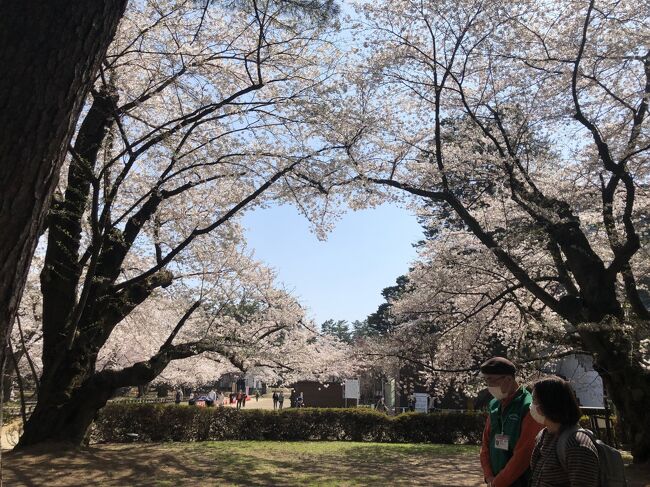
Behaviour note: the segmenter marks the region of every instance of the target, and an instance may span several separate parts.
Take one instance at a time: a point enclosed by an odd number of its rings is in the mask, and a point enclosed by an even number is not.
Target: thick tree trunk
[[[74,348],[70,350],[54,365],[45,370],[41,379],[38,402],[34,411],[26,423],[17,447],[22,448],[45,442],[64,442],[77,446],[82,444],[89,428],[97,413],[120,387],[147,385],[161,373],[171,360],[185,358],[196,354],[196,344],[190,344],[174,346],[166,344],[148,361],[140,362],[121,370],[107,370],[95,372],[95,363],[98,350],[90,348]],[[190,311],[184,316],[189,317]],[[197,309],[195,305],[191,310]]]
[[[610,398],[616,407],[618,417],[628,438],[635,463],[642,463],[650,460],[650,416],[647,412],[650,401],[650,372],[643,367],[638,359],[632,358],[633,350],[628,338],[622,330],[610,329],[603,329],[601,323],[601,329],[596,331],[588,325],[579,332],[582,339],[588,349],[594,352],[594,366],[602,378]]]
[[[650,415],[647,411],[650,397],[650,374],[639,367],[631,367],[613,374],[604,375],[606,386],[610,397],[614,403],[626,435],[629,440],[634,463],[644,463],[650,461]]]
[[[98,152],[104,139],[107,127],[111,124],[111,107],[114,100],[105,90],[101,89],[93,93],[93,102],[79,127],[74,147],[77,156],[70,161],[68,172],[66,190],[61,200],[55,195],[47,220],[49,235],[43,270],[41,274],[41,287],[43,298],[43,336],[44,340],[43,365],[48,368],[66,349],[70,343],[69,328],[76,326],[72,319],[77,299],[77,290],[82,270],[79,260],[83,215],[89,203],[91,176],[94,172]]]
[[[95,362],[92,350],[73,349],[65,352],[58,362],[58,366],[51,366],[44,369],[41,379],[38,402],[26,424],[18,446],[27,446],[42,442],[72,442],[79,445],[82,441],[88,425],[92,422],[96,410],[102,407],[110,396],[110,391],[102,393],[91,380],[94,374]]]
[[[90,380],[83,386],[75,390],[69,400],[62,402],[56,398],[59,390],[65,390],[71,386],[63,382],[51,384],[50,391],[55,392],[54,397],[42,394],[33,412],[25,425],[23,433],[16,448],[23,448],[40,443],[49,442],[66,443],[77,446],[83,444],[89,428],[98,412],[106,403],[114,390],[99,387]]]
[[[6,343],[23,290],[30,263],[58,177],[61,166],[81,108],[125,8],[127,0],[99,0],[90,2],[78,0],[46,0],[23,2],[0,0],[0,112],[0,227],[4,231],[0,243],[0,343]]]

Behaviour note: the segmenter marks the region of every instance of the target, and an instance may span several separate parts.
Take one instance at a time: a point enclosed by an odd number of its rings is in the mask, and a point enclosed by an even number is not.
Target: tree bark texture
[[[89,2],[78,0],[46,0],[23,2],[0,0],[0,124],[0,227],[3,233],[0,243],[0,343],[4,343],[11,330],[15,313],[21,298],[31,260],[58,178],[59,172],[82,106],[126,6],[127,0],[100,0]]]
[[[18,448],[22,448],[43,442],[69,443],[75,445],[81,445],[84,441],[89,427],[92,423],[98,410],[103,407],[111,396],[113,389],[103,387],[91,380],[85,381],[83,386],[73,389],[70,398],[65,401],[56,401],[56,397],[71,389],[69,377],[62,377],[57,381],[54,377],[50,382],[48,389],[43,389],[36,406],[25,425],[25,430],[19,441]]]
[[[2,399],[4,403],[9,402],[11,398],[14,388],[14,384],[13,384],[16,373],[13,360],[9,356],[10,351],[5,349],[4,353],[7,357],[7,362],[5,366],[3,382]]]
[[[125,232],[115,229],[97,233],[98,262],[93,271],[86,298],[81,302],[79,295],[82,267],[79,254],[84,214],[91,202],[91,183],[99,149],[113,120],[116,98],[103,90],[93,92],[93,100],[79,127],[72,158],[68,169],[66,191],[61,195],[56,194],[47,220],[49,233],[44,268],[41,274],[41,288],[43,295],[43,369],[37,406],[27,422],[19,443],[20,448],[48,441],[81,444],[97,412],[119,387],[142,386],[157,376],[174,356],[165,350],[147,362],[141,363],[117,373],[112,371],[96,372],[97,355],[115,326],[158,287],[171,283],[171,273],[162,270],[119,291],[113,288],[124,258],[133,239],[124,237]],[[185,350],[181,350],[182,357],[189,356]],[[130,223],[127,230],[135,225]]]
[[[166,342],[152,358],[120,370],[95,371],[96,352],[91,349],[79,347],[68,351],[55,370],[43,376],[40,389],[40,395],[36,406],[24,427],[24,432],[17,445],[19,449],[46,442],[62,442],[80,446],[86,437],[89,428],[99,411],[119,388],[127,386],[143,386],[148,384],[164,370],[171,360],[186,358],[200,352],[200,344],[187,344],[174,346]]]
[[[648,397],[650,399],[650,373],[634,358],[631,343],[625,334],[615,328],[609,330],[601,324],[601,329],[592,329],[593,325],[587,325],[585,330],[580,330],[579,334],[586,348],[592,352],[594,357],[594,367],[603,380],[608,395],[616,407],[618,416],[631,447],[631,451],[635,463],[644,463],[650,460],[650,416],[647,412]]]

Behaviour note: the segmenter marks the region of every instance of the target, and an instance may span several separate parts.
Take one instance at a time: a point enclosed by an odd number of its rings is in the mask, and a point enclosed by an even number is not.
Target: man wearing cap
[[[531,454],[535,445],[535,437],[542,427],[528,414],[533,395],[523,387],[520,387],[515,378],[516,368],[512,362],[502,357],[493,357],[481,365],[480,369],[489,391],[495,397],[489,402],[487,420],[483,434],[480,457],[485,480],[489,487],[528,487]]]

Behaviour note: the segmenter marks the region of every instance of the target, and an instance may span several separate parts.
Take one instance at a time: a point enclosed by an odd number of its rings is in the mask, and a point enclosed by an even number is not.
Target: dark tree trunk
[[[22,448],[44,442],[60,442],[75,445],[81,445],[86,437],[89,428],[98,412],[106,403],[113,393],[114,389],[100,387],[91,379],[86,381],[81,387],[74,389],[69,399],[62,401],[61,397],[63,393],[71,388],[70,381],[61,376],[60,380],[52,379],[46,393],[43,387],[36,407],[25,425],[24,431],[19,441],[18,448]]]
[[[21,359],[24,353],[20,351],[13,351],[12,347],[5,347],[4,353],[7,357],[7,361],[5,365],[2,394],[4,403],[11,399],[11,395],[14,389],[14,382],[17,377],[16,365]]]
[[[47,0],[24,2],[0,0],[0,115],[0,227],[4,231],[0,243],[0,343],[6,343],[24,287],[31,260],[58,178],[59,172],[81,108],[125,8],[127,0],[100,0],[89,2],[78,0]]]
[[[111,106],[114,100],[105,90],[101,89],[93,93],[93,101],[79,129],[74,146],[76,156],[70,162],[67,178],[66,192],[60,197],[55,195],[47,221],[49,230],[48,241],[43,270],[41,274],[41,288],[43,296],[43,336],[44,340],[43,365],[47,368],[65,351],[69,344],[67,329],[74,326],[72,317],[77,301],[77,288],[82,270],[79,260],[79,253],[82,230],[82,221],[90,193],[91,177],[95,168],[98,152],[105,137],[106,131],[112,120],[111,113]]]
[[[619,419],[621,420],[625,435],[629,440],[634,463],[644,463],[650,461],[650,414],[648,414],[648,398],[650,398],[650,377],[647,371],[641,370],[641,367],[634,367],[629,363],[627,368],[608,374],[601,374],[605,380],[608,392],[617,409]]]
[[[650,460],[650,416],[647,412],[650,395],[650,373],[642,366],[638,360],[631,359],[632,347],[626,336],[620,331],[603,330],[593,331],[580,331],[581,337],[587,348],[594,353],[594,366],[602,378],[609,396],[616,407],[618,417],[630,443],[632,455],[635,463],[643,463]]]
[[[24,427],[24,431],[17,446],[22,447],[42,442],[64,442],[79,445],[83,442],[88,428],[100,408],[104,406],[116,387],[102,387],[95,371],[96,354],[89,348],[74,347],[64,353],[56,365],[43,372],[37,405]]]
[[[149,390],[149,383],[144,384],[138,385],[138,391],[137,396],[138,398],[142,398],[145,397]]]
[[[5,403],[11,400],[11,398],[14,387],[13,381],[14,381],[15,372],[13,368],[13,361],[9,360],[5,368],[5,372],[3,380],[3,388],[2,392],[3,402]],[[11,365],[11,371],[10,368],[10,363]]]
[[[162,372],[171,360],[191,357],[202,350],[197,350],[198,343],[194,343],[174,346],[169,339],[152,358],[121,370],[105,370],[97,373],[94,369],[98,350],[90,348],[74,348],[66,352],[64,357],[43,374],[36,408],[26,423],[17,448],[23,448],[46,442],[63,442],[81,446],[97,413],[113,395],[117,389],[127,386],[142,386],[147,385]],[[198,306],[198,301],[184,316],[179,323],[178,329]]]

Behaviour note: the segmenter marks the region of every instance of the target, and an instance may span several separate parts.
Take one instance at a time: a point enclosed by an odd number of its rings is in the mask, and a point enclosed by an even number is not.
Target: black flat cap
[[[493,357],[485,362],[480,366],[480,370],[483,374],[504,375],[515,375],[517,370],[515,364],[503,357]]]

